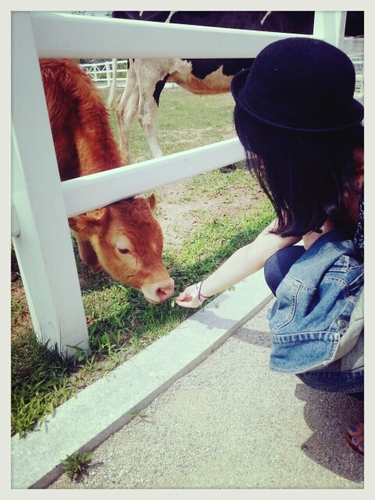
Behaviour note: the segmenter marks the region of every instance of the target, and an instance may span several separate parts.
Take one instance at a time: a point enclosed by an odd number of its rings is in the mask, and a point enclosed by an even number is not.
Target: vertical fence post
[[[108,61],[105,62],[106,79],[107,83],[107,87],[110,87],[112,78],[111,75],[111,63]]]
[[[313,35],[343,50],[346,17],[346,11],[315,11]]]
[[[29,12],[12,12],[12,201],[18,222],[18,236],[13,236],[13,243],[17,258],[35,332],[42,342],[49,341],[50,346],[56,345],[63,354],[72,355],[75,351],[67,346],[78,346],[84,349],[88,348],[88,333],[75,261],[49,122],[33,31]]]

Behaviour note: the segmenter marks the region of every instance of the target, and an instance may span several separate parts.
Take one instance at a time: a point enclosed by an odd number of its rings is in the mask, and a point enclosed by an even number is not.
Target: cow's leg
[[[139,113],[138,118],[142,128],[145,134],[147,141],[151,151],[154,158],[162,157],[163,153],[159,145],[157,138],[156,130],[156,126],[158,107],[153,97],[148,95],[140,94],[139,109]]]
[[[169,75],[167,68],[172,64],[167,60],[163,60],[163,64],[157,64],[152,60],[136,60],[135,63],[139,93],[139,98],[138,119],[143,130],[154,158],[162,157],[163,153],[158,143],[156,130],[157,116],[160,94],[163,89]]]
[[[125,89],[121,98],[117,111],[118,128],[119,138],[119,145],[122,156],[123,164],[126,165],[130,164],[130,147],[129,142],[130,132],[139,104],[139,90],[135,71],[133,61],[131,61],[128,69]]]

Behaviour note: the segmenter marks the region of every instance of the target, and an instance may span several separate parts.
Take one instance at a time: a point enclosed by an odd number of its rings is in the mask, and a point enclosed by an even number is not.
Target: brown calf
[[[149,302],[160,303],[171,297],[174,291],[174,284],[162,262],[163,238],[160,226],[153,215],[156,203],[155,197],[152,193],[148,198],[137,197],[126,199],[69,219],[69,225],[75,232],[81,259],[94,272],[104,269],[114,279],[140,290]],[[98,92],[87,75],[72,60],[40,59],[40,66],[60,176],[62,181],[108,170],[124,165],[111,131],[105,106]]]

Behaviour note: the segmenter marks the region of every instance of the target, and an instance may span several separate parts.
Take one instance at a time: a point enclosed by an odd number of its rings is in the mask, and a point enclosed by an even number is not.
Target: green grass
[[[64,471],[70,479],[72,481],[80,478],[86,471],[89,463],[93,454],[93,452],[86,453],[82,455],[76,452],[71,455],[67,456],[65,460],[61,461],[61,464]]]
[[[32,331],[30,319],[15,256],[12,251],[12,284],[11,303],[12,323],[11,366],[12,397],[11,434],[23,436],[44,419],[51,418],[56,407],[154,341],[169,332],[196,311],[172,306],[172,301],[159,305],[149,305],[140,292],[114,281],[104,273],[92,274],[80,261],[74,238],[73,243],[89,332],[90,352],[77,348],[75,360],[61,359],[55,346],[40,343]],[[188,285],[205,278],[238,248],[252,241],[274,216],[269,203],[260,192],[257,183],[242,164],[238,164],[236,170],[224,175],[218,170],[184,181],[184,189],[180,198],[168,199],[168,189],[162,188],[155,193],[163,205],[163,210],[172,210],[175,205],[191,204],[191,210],[197,222],[193,228],[183,229],[181,245],[165,245],[163,260],[175,282],[176,295]],[[162,94],[159,130],[160,143],[166,154],[218,141],[226,138],[231,129],[233,104],[229,95],[201,97],[193,96],[177,88]],[[150,155],[139,125],[135,123],[132,142],[133,156],[142,161],[142,155]],[[228,213],[222,216],[203,210],[198,203],[205,199],[209,205],[217,200],[220,195],[228,205]],[[243,191],[253,198],[254,204],[251,210],[242,209]],[[236,189],[242,189],[241,196],[235,198]],[[161,208],[157,208],[156,217],[161,216]],[[234,212],[234,201],[237,208]]]
[[[161,95],[157,120],[158,126],[158,137],[159,143],[165,155],[187,150],[220,141],[232,137],[234,133],[233,121],[232,117],[233,113],[234,101],[231,93],[208,96],[202,96],[194,95],[181,88],[165,89]],[[153,158],[146,140],[136,117],[130,135],[130,150],[132,162],[144,161]],[[111,118],[111,122],[117,138],[117,124],[115,114]],[[108,91],[103,91],[105,99]]]

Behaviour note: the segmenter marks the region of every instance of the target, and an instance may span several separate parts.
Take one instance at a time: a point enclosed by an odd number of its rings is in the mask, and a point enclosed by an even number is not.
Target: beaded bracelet
[[[196,298],[198,297],[198,299],[201,303],[201,301],[198,296],[199,291],[199,285],[202,283],[196,283],[195,286],[196,290],[193,292],[191,292],[191,296],[192,298]]]
[[[191,295],[194,299],[196,296],[201,304],[206,300],[210,297],[205,297],[205,296],[201,294],[201,290],[203,281],[199,281],[201,282],[195,284],[195,289],[196,291],[191,293]]]
[[[190,295],[193,297],[197,297],[199,301],[199,302],[203,303],[208,297],[204,296],[201,292],[201,289],[203,281],[202,282],[196,283],[195,288],[196,286],[196,292],[194,292]]]

